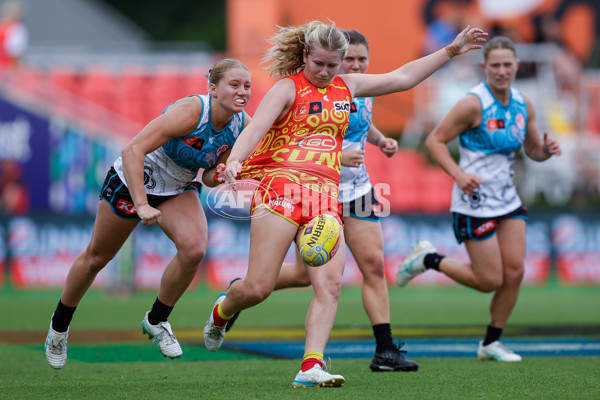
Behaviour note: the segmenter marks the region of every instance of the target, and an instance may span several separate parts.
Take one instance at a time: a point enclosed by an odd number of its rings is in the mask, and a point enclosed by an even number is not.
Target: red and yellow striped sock
[[[222,310],[222,303],[221,301],[213,310],[213,317],[215,325],[221,327],[225,326],[229,320],[234,316],[232,315],[226,315]]]
[[[315,351],[311,351],[306,353],[305,354],[302,362],[301,371],[304,372],[309,370],[318,364],[318,365],[322,366],[324,365],[323,360],[324,354],[321,352]]]

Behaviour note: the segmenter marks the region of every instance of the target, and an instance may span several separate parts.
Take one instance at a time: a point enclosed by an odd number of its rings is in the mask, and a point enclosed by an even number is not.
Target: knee
[[[100,271],[114,258],[115,254],[113,253],[98,252],[91,248],[88,248],[84,254],[85,264],[91,273],[97,274]]]
[[[340,279],[327,279],[327,281],[317,285],[313,285],[315,292],[315,296],[323,299],[327,301],[336,302],[338,301],[341,293],[342,283],[341,276]]]
[[[267,299],[274,289],[262,283],[258,283],[254,284],[250,282],[246,282],[245,290],[245,294],[246,300],[253,304],[258,304],[262,302]]]
[[[487,277],[481,280],[477,288],[480,292],[485,293],[489,293],[494,292],[501,288],[503,284],[503,279],[501,275],[492,277]]]
[[[518,264],[516,265],[507,267],[505,271],[505,285],[520,286],[524,276],[524,264]]]
[[[342,285],[341,278],[339,282],[333,282],[329,285],[328,286],[328,295],[332,300],[336,302],[340,299]]]
[[[385,278],[385,264],[383,258],[375,255],[373,257],[369,257],[359,266],[362,274],[365,281],[378,281]]]
[[[305,274],[300,274],[296,275],[295,280],[295,286],[301,287],[305,287],[310,285],[311,283],[310,278],[308,274],[304,273]]]
[[[192,266],[195,268],[197,268],[205,256],[206,252],[206,242],[195,242],[183,246],[179,246],[178,251],[180,257],[184,264]]]

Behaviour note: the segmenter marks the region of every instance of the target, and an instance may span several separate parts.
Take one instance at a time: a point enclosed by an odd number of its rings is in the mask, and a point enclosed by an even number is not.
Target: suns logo
[[[337,145],[336,138],[329,135],[323,134],[313,134],[303,139],[298,143],[298,147],[308,150],[325,151],[330,151],[335,149]]]

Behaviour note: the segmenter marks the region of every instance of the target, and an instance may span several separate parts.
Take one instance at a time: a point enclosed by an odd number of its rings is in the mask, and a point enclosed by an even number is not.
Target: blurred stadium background
[[[518,156],[516,184],[530,212],[526,282],[536,286],[558,281],[562,285],[600,285],[600,2],[579,0],[506,0],[500,3],[492,0],[417,0],[389,2],[367,8],[361,0],[330,1],[244,0],[212,1],[22,0],[29,43],[25,54],[11,65],[3,65],[0,74],[0,289],[61,288],[71,263],[89,241],[100,186],[108,169],[124,144],[169,103],[186,95],[206,92],[206,73],[217,60],[226,56],[241,59],[253,73],[253,98],[247,110],[251,113],[273,82],[260,63],[276,25],[299,25],[313,19],[332,20],[343,29],[360,29],[371,41],[371,73],[384,72],[449,43],[459,27],[469,24],[516,39],[522,64],[516,85],[532,98],[541,130],[559,138],[565,154],[540,165]],[[421,143],[434,125],[467,90],[481,79],[481,51],[457,59],[412,91],[375,99],[374,123],[388,135],[398,139],[402,149],[389,160],[370,148],[366,159],[373,183],[388,184],[391,215],[383,220],[388,278],[393,283],[398,262],[407,255],[416,239],[429,238],[441,252],[460,258],[466,256],[463,248],[455,244],[448,211],[452,181],[430,161]],[[162,271],[176,249],[157,228],[138,227],[129,242],[95,282],[96,288],[138,290],[157,288]],[[230,279],[245,273],[249,237],[246,219],[226,219],[213,214],[205,191],[203,199],[209,218],[209,250],[196,282],[205,282],[212,288],[226,287]],[[411,285],[451,285],[441,274],[420,275]],[[344,280],[348,286],[360,283],[361,277],[350,256]]]

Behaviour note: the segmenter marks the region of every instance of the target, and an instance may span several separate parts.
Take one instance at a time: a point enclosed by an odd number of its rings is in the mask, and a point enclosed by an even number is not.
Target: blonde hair
[[[209,70],[208,78],[208,82],[217,85],[221,80],[224,77],[225,73],[231,69],[238,68],[248,71],[247,67],[243,63],[238,60],[234,59],[227,58],[219,61]]]
[[[283,77],[291,75],[301,70],[304,66],[303,55],[305,50],[309,55],[314,47],[319,47],[328,50],[338,52],[343,59],[348,48],[348,40],[345,34],[332,23],[332,25],[328,25],[319,21],[313,21],[298,27],[284,27],[278,26],[278,32],[272,37],[270,41],[273,45],[268,51],[262,62],[271,62],[265,69],[271,71],[271,76],[278,76]]]
[[[490,52],[495,49],[508,49],[512,51],[516,58],[516,51],[514,42],[510,38],[502,36],[497,36],[486,42],[483,52],[484,57],[484,61],[487,61]]]

